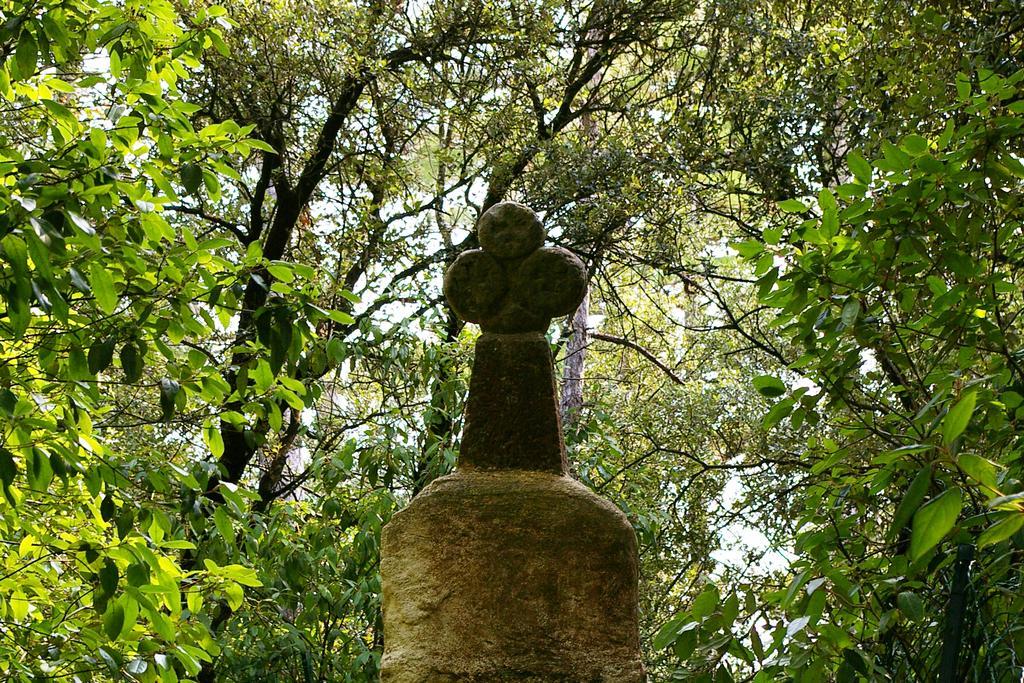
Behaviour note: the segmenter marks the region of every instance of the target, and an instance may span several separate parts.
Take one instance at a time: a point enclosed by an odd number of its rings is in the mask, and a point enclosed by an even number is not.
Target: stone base
[[[433,482],[385,527],[382,539],[381,564],[385,638],[382,683],[455,683],[515,681],[521,683],[643,683],[645,679],[638,639],[636,539],[630,524],[617,508],[566,476],[524,471],[461,471]]]

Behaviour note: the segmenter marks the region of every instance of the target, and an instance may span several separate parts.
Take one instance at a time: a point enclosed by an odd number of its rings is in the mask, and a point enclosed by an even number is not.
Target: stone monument
[[[512,202],[495,205],[481,217],[477,227],[481,249],[464,252],[445,274],[445,294],[458,316],[484,330],[477,343],[458,470],[431,483],[383,529],[381,560],[385,649],[382,662],[382,683],[445,683],[484,682],[641,683],[646,680],[639,647],[637,605],[638,564],[635,534],[622,512],[568,476],[550,348],[544,335],[552,318],[573,312],[585,294],[586,274],[582,262],[568,250],[543,246],[545,232],[537,216],[526,207]]]

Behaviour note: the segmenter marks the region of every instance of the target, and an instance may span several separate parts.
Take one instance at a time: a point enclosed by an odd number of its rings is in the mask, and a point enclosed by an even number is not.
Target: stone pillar
[[[552,318],[574,312],[585,291],[586,273],[578,257],[562,248],[543,247],[544,229],[534,213],[520,204],[502,203],[486,212],[477,226],[481,247],[462,254],[445,275],[445,293],[457,315],[485,330],[477,344],[458,470],[431,483],[383,529],[381,559],[385,648],[382,664],[382,683],[460,683],[479,682],[642,683],[646,680],[639,647],[637,605],[638,566],[635,535],[623,513],[568,476],[550,350],[544,334]]]

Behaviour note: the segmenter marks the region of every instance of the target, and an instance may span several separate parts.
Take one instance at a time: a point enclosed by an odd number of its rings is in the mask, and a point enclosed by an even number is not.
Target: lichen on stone
[[[582,300],[586,289],[587,275],[585,266],[575,254],[559,247],[543,247],[545,232],[537,215],[527,207],[514,202],[505,202],[493,206],[479,219],[477,228],[481,248],[464,252],[448,269],[444,282],[444,293],[456,314],[465,321],[479,324],[484,331],[498,333],[545,332],[552,318],[572,313]]]

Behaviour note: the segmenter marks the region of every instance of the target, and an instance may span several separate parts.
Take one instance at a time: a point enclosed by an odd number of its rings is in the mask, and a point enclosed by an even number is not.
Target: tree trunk
[[[566,433],[576,429],[583,403],[583,388],[586,348],[588,343],[587,322],[589,314],[589,295],[585,295],[570,322],[571,335],[567,344],[563,372],[562,392],[560,406],[563,428]]]

